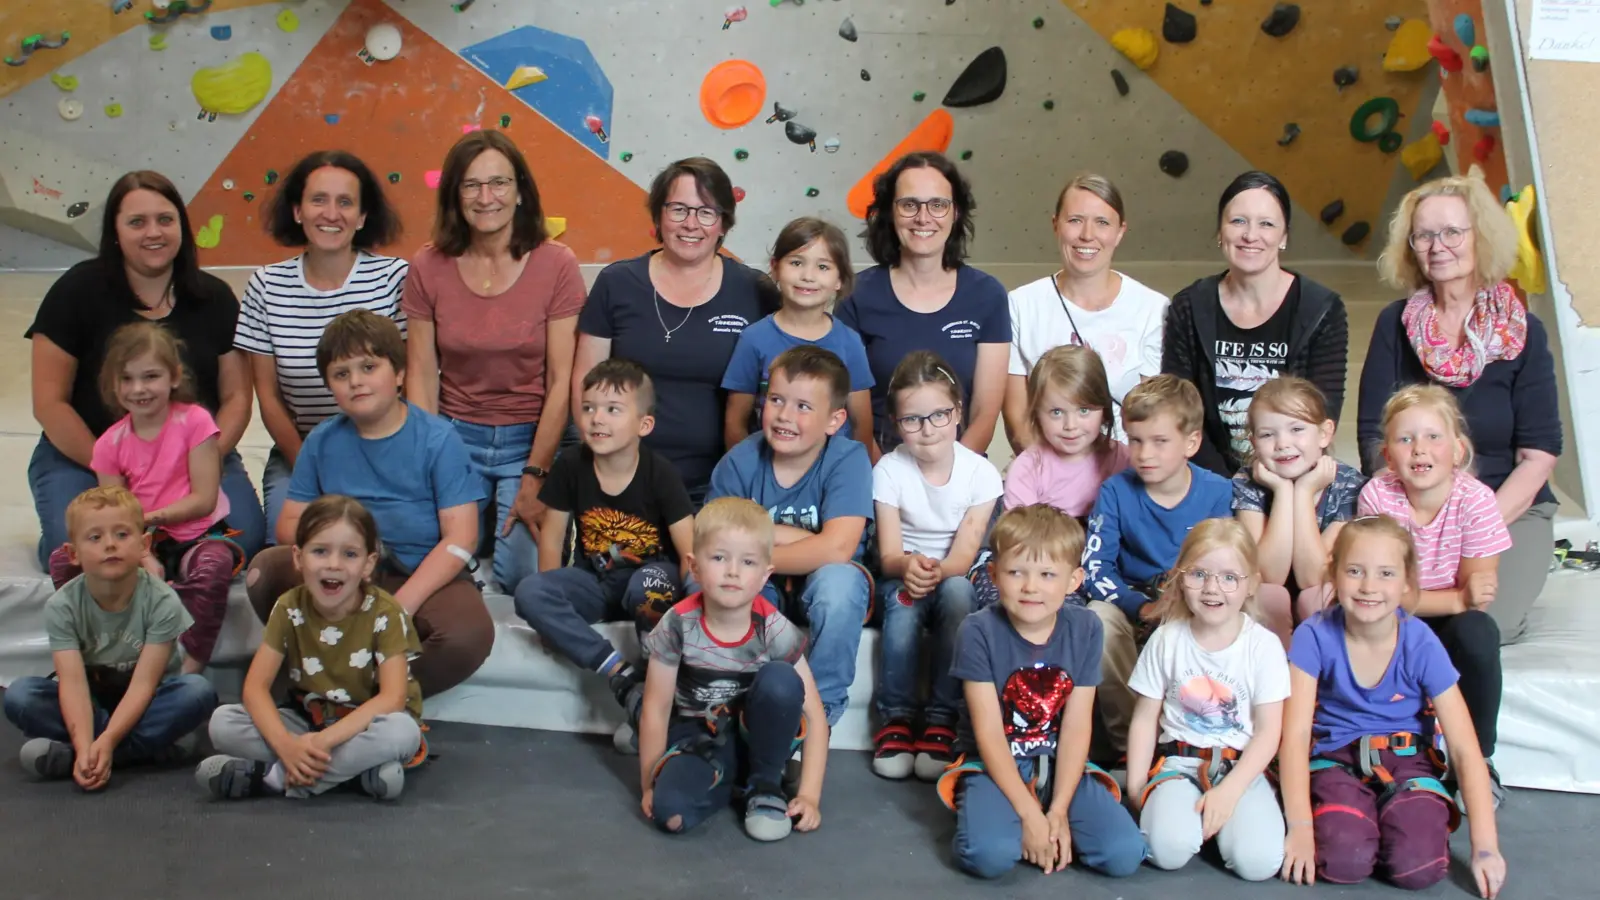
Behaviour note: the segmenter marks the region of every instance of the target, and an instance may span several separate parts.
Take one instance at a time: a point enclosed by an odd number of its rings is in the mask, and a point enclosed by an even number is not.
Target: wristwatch
[[[548,470],[536,465],[527,465],[522,470],[523,476],[530,476],[538,478],[547,478],[549,474]]]

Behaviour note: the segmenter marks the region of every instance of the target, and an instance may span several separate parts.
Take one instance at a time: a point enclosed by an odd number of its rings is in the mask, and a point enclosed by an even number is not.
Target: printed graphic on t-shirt
[[[646,633],[654,628],[664,615],[677,601],[677,588],[669,576],[657,567],[652,566],[645,569],[642,586],[645,599],[635,613],[635,619]]]
[[[1041,663],[1013,672],[1007,679],[1000,696],[1006,734],[1014,758],[1055,754],[1066,702],[1073,689],[1073,680],[1061,667]]]
[[[1099,336],[1093,343],[1085,342],[1101,356],[1105,369],[1109,372],[1119,372],[1123,371],[1128,353],[1128,344],[1124,335],[1117,333],[1110,333]]]
[[[957,320],[948,323],[941,328],[950,339],[968,340],[976,338],[980,330],[980,326],[977,322],[970,320]]]
[[[750,324],[748,318],[735,314],[722,314],[710,318],[708,322],[712,327],[713,333],[734,334],[742,334],[743,330]]]
[[[656,526],[630,513],[603,507],[594,507],[580,515],[579,531],[582,536],[584,553],[589,556],[608,555],[614,551],[630,562],[642,561],[658,555],[662,552],[660,532]]]
[[[1250,448],[1247,425],[1247,414],[1255,392],[1267,382],[1279,376],[1286,366],[1289,344],[1285,341],[1239,341],[1217,340],[1214,345],[1215,375],[1221,419],[1231,432],[1231,446],[1234,454],[1242,458],[1247,455]]]
[[[821,533],[820,511],[817,505],[801,507],[788,506],[781,509],[775,505],[768,510],[775,525],[786,525],[802,529],[814,533]]]
[[[1242,731],[1244,727],[1239,716],[1239,699],[1231,688],[1208,675],[1201,673],[1184,681],[1178,693],[1185,724],[1199,734],[1220,735]]]

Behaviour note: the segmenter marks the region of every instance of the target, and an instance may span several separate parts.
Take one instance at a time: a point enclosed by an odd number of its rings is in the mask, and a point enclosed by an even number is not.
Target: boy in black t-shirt
[[[678,600],[681,555],[692,546],[694,509],[679,473],[665,457],[640,442],[653,428],[654,389],[650,378],[636,362],[615,358],[602,361],[586,375],[576,421],[583,443],[560,453],[538,497],[548,507],[539,531],[539,573],[524,578],[514,591],[515,609],[551,647],[577,665],[606,676],[618,700],[633,718],[644,680],[624,655],[591,627],[594,622],[633,619],[642,636]],[[627,752],[637,747],[632,729],[625,721],[615,736],[617,749]],[[573,522],[577,528],[571,564],[563,567],[563,545]]]

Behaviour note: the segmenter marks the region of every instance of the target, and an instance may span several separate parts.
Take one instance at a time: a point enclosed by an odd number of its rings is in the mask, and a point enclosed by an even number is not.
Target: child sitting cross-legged
[[[743,801],[745,833],[757,840],[775,842],[797,827],[804,832],[818,828],[829,728],[804,652],[805,636],[761,594],[772,568],[774,529],[769,513],[751,500],[727,497],[710,501],[695,519],[690,563],[702,590],[670,608],[644,642],[650,659],[638,725],[643,813],[663,830],[675,833],[687,832],[733,800],[736,790]],[[797,793],[789,799],[782,784],[786,763],[802,735],[804,751]]]
[[[113,768],[141,762],[177,762],[194,751],[193,731],[205,721],[217,704],[216,692],[199,674],[181,674],[177,641],[193,622],[173,589],[140,565],[149,545],[141,506],[132,493],[122,487],[102,486],[81,493],[66,509],[69,561],[82,572],[59,589],[45,603],[45,624],[56,678],[26,677],[15,679],[4,695],[5,716],[28,738],[21,748],[21,765],[30,776],[43,779],[72,778],[86,792],[106,787]]]
[[[304,582],[281,596],[271,611],[262,641],[244,681],[242,704],[222,705],[211,718],[210,735],[219,754],[204,760],[196,770],[196,781],[213,795],[224,800],[273,794],[303,799],[354,779],[368,795],[383,800],[397,799],[404,787],[404,768],[427,757],[421,731],[422,691],[410,672],[410,660],[421,650],[414,625],[393,596],[370,582],[378,561],[378,529],[370,513],[355,499],[330,494],[312,502],[299,517],[292,554]],[[271,697],[272,683],[287,663],[292,705],[280,709]]]

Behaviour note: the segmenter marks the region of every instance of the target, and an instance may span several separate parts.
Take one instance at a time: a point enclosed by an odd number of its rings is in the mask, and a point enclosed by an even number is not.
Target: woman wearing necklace
[[[654,178],[646,203],[661,247],[644,255],[607,266],[597,277],[580,318],[577,356],[572,379],[575,405],[583,377],[598,362],[614,356],[636,360],[650,375],[656,388],[655,430],[643,440],[674,463],[697,504],[704,497],[715,462],[722,456],[725,394],[720,385],[742,330],[778,308],[777,289],[766,274],[720,255],[719,251],[736,218],[732,182],[715,162],[700,157],[675,161]]]
[[[900,443],[900,434],[887,408],[888,386],[897,364],[912,350],[931,349],[952,365],[962,390],[964,430],[959,441],[974,452],[987,453],[1002,408],[1012,327],[1005,289],[994,277],[963,263],[974,232],[974,202],[969,185],[953,163],[938,153],[911,153],[898,160],[874,181],[874,196],[867,213],[867,246],[877,265],[858,273],[853,294],[839,305],[837,320],[860,333],[876,383],[872,391],[873,433],[858,436],[874,461]]]
[[[1063,262],[1059,272],[1011,291],[1009,298],[1013,329],[1004,412],[1007,435],[1014,450],[1019,452],[1032,442],[1032,424],[1027,395],[1027,377],[1040,357],[1053,348],[1074,343],[1095,350],[1104,362],[1113,399],[1118,403],[1142,379],[1160,373],[1163,324],[1169,298],[1112,268],[1114,254],[1127,230],[1123,199],[1115,185],[1103,176],[1089,174],[1076,177],[1061,191],[1051,223]],[[1122,441],[1120,419],[1113,423],[1113,436]]]
[[[269,537],[275,530],[287,492],[290,475],[305,435],[339,410],[316,362],[316,346],[329,322],[339,314],[360,307],[394,320],[405,331],[400,298],[409,265],[403,260],[371,252],[399,238],[401,223],[385,196],[379,180],[360,159],[344,151],[318,151],[302,159],[283,180],[267,211],[266,229],[282,246],[304,248],[297,257],[257,269],[245,289],[234,344],[248,356],[263,424],[274,441],[263,475],[262,487]]]
[[[1254,170],[1238,176],[1224,191],[1218,205],[1218,243],[1229,266],[1224,273],[1200,279],[1175,295],[1167,314],[1163,338],[1162,371],[1193,381],[1199,390],[1205,410],[1201,448],[1192,461],[1229,478],[1240,468],[1250,449],[1246,418],[1253,394],[1267,381],[1285,374],[1313,381],[1326,398],[1328,411],[1336,423],[1343,405],[1348,353],[1348,325],[1345,307],[1338,293],[1280,266],[1279,254],[1287,248],[1291,202],[1286,188],[1271,174]]]
[[[586,294],[574,251],[547,236],[539,193],[528,164],[514,143],[500,131],[482,130],[463,135],[449,153],[442,167],[432,241],[414,257],[402,300],[409,327],[407,399],[426,410],[440,414],[456,426],[485,484],[484,536],[494,535],[493,578],[508,592],[537,568],[537,532],[543,509],[537,498],[567,422],[577,318]]]
[[[95,439],[119,417],[101,401],[98,366],[111,333],[121,326],[142,319],[158,321],[180,339],[184,366],[201,404],[213,414],[221,433],[218,441],[223,460],[221,487],[230,502],[229,525],[241,531],[238,541],[248,556],[259,550],[265,538],[265,521],[256,492],[235,449],[249,422],[252,397],[249,366],[233,340],[240,304],[225,282],[200,270],[184,201],[170,179],[151,171],[135,171],[118,178],[107,197],[97,257],[73,266],[48,290],[26,335],[32,342],[32,411],[44,431],[29,464],[29,481],[42,532],[39,548],[41,567],[51,551],[66,541],[65,508],[75,496],[99,483],[89,466]]]

